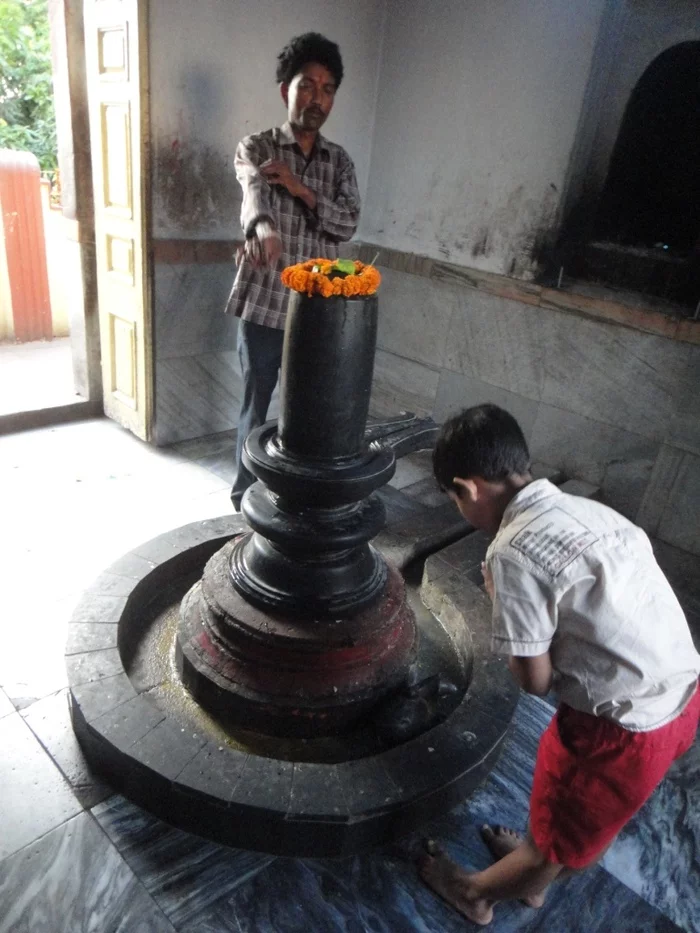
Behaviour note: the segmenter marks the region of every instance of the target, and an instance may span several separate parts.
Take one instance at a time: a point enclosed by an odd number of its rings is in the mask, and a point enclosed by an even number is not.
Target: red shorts
[[[609,720],[577,711],[565,705],[560,707],[541,739],[538,750],[530,807],[530,831],[536,846],[549,862],[572,868],[582,868],[600,856],[622,828],[641,807],[664,777],[672,763],[689,749],[694,740],[700,715],[700,687],[682,713],[669,723],[649,732],[632,732]]]

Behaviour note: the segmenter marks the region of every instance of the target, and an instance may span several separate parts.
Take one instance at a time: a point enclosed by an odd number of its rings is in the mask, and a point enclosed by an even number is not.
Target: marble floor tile
[[[524,830],[527,824],[534,765],[538,743],[554,712],[553,708],[542,699],[522,695],[499,762],[483,786],[471,797],[442,818],[433,822],[429,829],[459,860],[480,869],[490,864],[489,854],[478,833],[478,828],[485,823],[496,823],[509,826],[518,830]]]
[[[432,474],[431,475],[407,486],[402,487],[402,492],[426,507],[433,508],[439,507],[450,501],[446,493],[439,488]]]
[[[230,896],[239,887],[273,861],[272,856],[222,846],[172,827],[117,794],[94,808],[92,813],[147,890],[179,930],[186,928],[197,929],[202,915]]]
[[[50,589],[36,591],[36,582],[20,567],[15,559],[5,561],[0,558],[7,581],[3,589],[3,608],[0,617],[0,685],[17,709],[25,708],[38,699],[57,692],[68,684],[63,656],[69,613],[77,597],[77,591],[60,599],[54,597]],[[31,639],[26,638],[31,631]]]
[[[180,926],[180,933],[459,933],[472,928],[463,917],[435,896],[421,883],[413,866],[376,854],[339,862],[278,860],[237,889],[232,896],[199,916],[193,923]],[[490,929],[497,933],[635,933],[678,933],[678,927],[601,868],[560,883],[539,912],[517,903],[499,904]]]
[[[1,342],[0,347],[0,415],[18,412],[24,412],[74,403],[83,399],[77,395],[74,381],[70,338],[63,337],[45,341],[32,341],[21,344]]]
[[[402,489],[432,476],[431,457],[431,452],[420,451],[400,458],[396,462],[396,471],[389,485],[396,489]]]
[[[118,479],[130,475],[158,472],[165,464],[185,463],[185,458],[178,452],[165,448],[156,448],[140,440],[109,419],[97,418],[58,426],[2,436],[2,473],[18,471],[14,481],[36,479],[36,489],[41,489],[46,477],[46,463],[51,463],[51,488],[67,483],[93,482],[99,479]]]
[[[84,807],[89,808],[105,799],[113,793],[111,786],[94,773],[87,763],[73,730],[68,701],[67,690],[63,690],[58,693],[38,701],[22,712],[21,716],[71,785],[75,795]]]
[[[0,805],[2,815],[0,821],[0,859],[8,856],[34,841],[79,812],[81,808],[70,787],[17,712],[0,719]]]
[[[232,484],[236,473],[235,458],[235,443],[228,448],[217,453],[205,456],[194,461],[200,466],[208,470],[216,476],[224,480],[229,484]]]
[[[237,433],[236,428],[228,431],[176,443],[170,446],[173,450],[193,461],[235,449]]]
[[[614,845],[604,858],[603,865],[612,874],[690,933],[700,930],[700,738],[696,738],[695,744],[683,758],[676,762],[661,785],[631,822],[625,827]]]
[[[0,689],[0,719],[1,719],[13,712],[15,709],[14,705],[4,691]]]
[[[653,544],[656,559],[679,597],[683,595],[693,600],[700,611],[700,556],[681,550],[663,542],[655,540]]]
[[[411,863],[379,852],[341,861],[279,859],[181,929],[181,933],[322,933],[419,931],[423,933],[456,933],[467,928],[463,919],[421,884]],[[498,764],[483,787],[472,798],[425,828],[414,840],[430,835],[438,839],[456,860],[467,867],[478,869],[490,864],[490,857],[477,829],[484,823],[504,823],[525,829],[533,763],[539,738],[554,710],[542,700],[524,696],[516,714],[513,730]],[[554,888],[541,912],[516,904],[499,905],[492,929],[496,933],[523,931],[530,933],[636,933],[640,930],[662,933],[678,930],[672,922],[601,868],[571,878]],[[406,850],[415,851],[416,845],[406,840]]]
[[[424,506],[405,495],[399,490],[390,486],[385,486],[378,491],[378,495],[383,502],[386,510],[386,525],[389,526],[414,517],[421,514],[425,514],[427,510]]]
[[[175,929],[146,892],[139,881],[88,813],[81,813],[0,863],[0,933],[132,933],[175,933]]]
[[[697,741],[693,749],[677,763],[646,805],[627,827],[605,857],[602,865],[621,882],[689,933],[700,930],[700,874],[697,869],[700,850],[700,793],[697,782],[700,771],[700,745]],[[524,830],[527,824],[529,796],[538,740],[553,712],[547,701],[522,696],[511,734],[499,764],[479,791],[445,818],[434,822],[430,829],[459,862],[480,869],[489,865],[489,854],[478,833],[478,827],[485,823],[498,823]]]
[[[173,829],[116,795],[93,808],[102,830],[81,809],[68,783],[87,807],[107,791],[92,784],[70,731],[65,702],[64,619],[83,588],[114,559],[157,534],[187,522],[230,513],[228,459],[236,432],[181,444],[173,451],[149,447],[106,419],[0,437],[0,477],[14,492],[3,503],[3,533],[0,543],[6,600],[0,618],[0,906],[0,933],[95,931],[203,933],[301,931],[456,933],[470,927],[420,885],[410,864],[380,852],[344,862],[283,860],[225,848]],[[560,886],[540,913],[516,905],[500,908],[492,930],[550,933],[673,929],[671,920],[688,933],[700,931],[700,874],[700,753],[697,745],[671,773],[606,856],[604,867]],[[503,822],[524,829],[537,742],[554,710],[545,701],[523,696],[502,759],[482,788],[469,800],[426,828],[464,865],[476,868],[487,866],[490,857],[477,832],[482,822]],[[684,553],[664,547],[662,558],[689,613],[700,607],[697,567]],[[425,472],[402,477],[420,485],[384,490],[394,517],[420,512]],[[45,480],[47,461],[52,465],[51,494],[42,499],[42,532],[27,517]],[[36,572],[41,572],[42,588],[37,593]]]

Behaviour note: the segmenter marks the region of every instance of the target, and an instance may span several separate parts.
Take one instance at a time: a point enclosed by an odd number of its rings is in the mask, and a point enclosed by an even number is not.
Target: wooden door
[[[146,0],[84,0],[88,93],[95,210],[95,233],[101,349],[105,413],[145,440],[150,438],[152,418],[152,341],[145,194],[148,166],[146,157],[148,136],[147,5]]]

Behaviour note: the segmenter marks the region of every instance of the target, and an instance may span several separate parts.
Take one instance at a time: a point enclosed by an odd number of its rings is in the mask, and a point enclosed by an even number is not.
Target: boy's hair
[[[317,63],[327,68],[334,77],[336,88],[340,86],[344,73],[341,55],[338,45],[317,33],[310,32],[293,38],[283,49],[278,56],[276,79],[278,83],[289,84],[304,66],[309,63]]]
[[[453,478],[480,477],[488,481],[500,481],[513,474],[524,475],[530,470],[530,457],[526,441],[516,419],[504,410],[493,404],[484,404],[464,410],[444,423],[436,442],[433,454],[433,469],[436,480],[443,491],[458,491]]]

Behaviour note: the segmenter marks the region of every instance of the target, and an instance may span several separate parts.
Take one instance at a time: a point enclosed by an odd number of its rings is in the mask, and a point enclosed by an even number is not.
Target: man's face
[[[336,88],[334,78],[327,68],[317,63],[309,63],[293,78],[290,84],[281,86],[282,95],[288,110],[289,121],[298,128],[310,131],[318,131],[324,123],[332,110]]]

